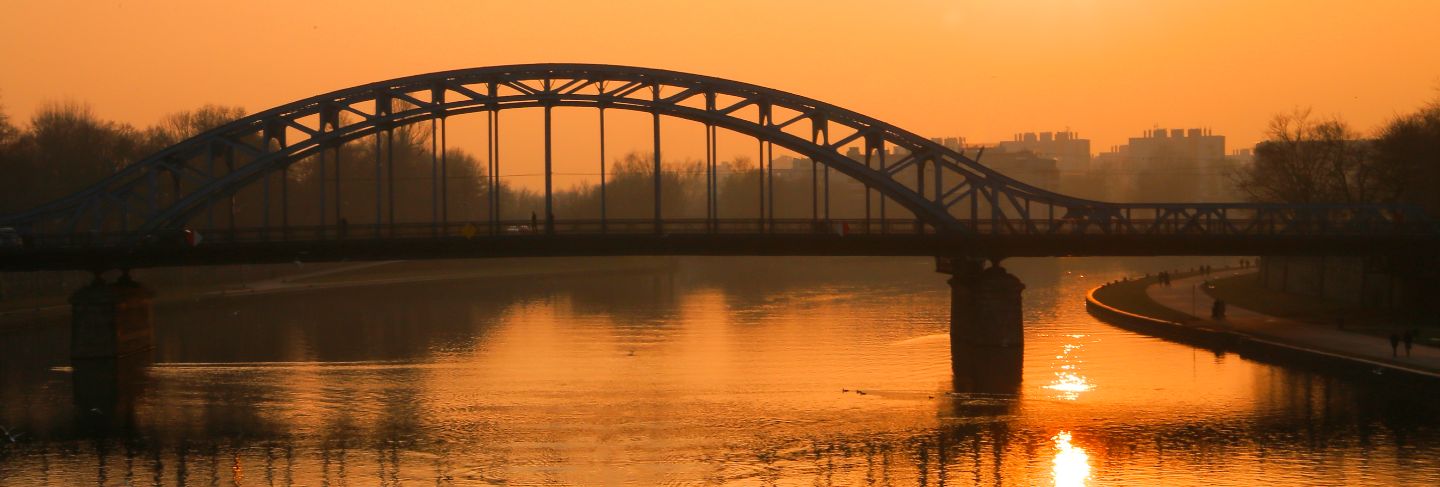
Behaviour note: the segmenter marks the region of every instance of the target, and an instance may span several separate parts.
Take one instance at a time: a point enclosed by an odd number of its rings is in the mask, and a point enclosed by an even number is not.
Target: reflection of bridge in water
[[[1376,205],[1298,205],[1098,202],[1050,192],[999,174],[971,157],[879,120],[799,95],[729,80],[661,70],[601,65],[543,64],[457,70],[390,80],[316,96],[251,115],[169,147],[84,190],[22,213],[0,217],[0,225],[17,229],[25,245],[0,251],[0,267],[9,270],[76,269],[103,270],[155,266],[234,263],[556,255],[926,255],[939,257],[938,270],[952,274],[952,343],[1019,350],[1021,283],[997,265],[1010,256],[1340,254],[1426,252],[1437,242],[1437,223],[1413,208]],[[589,108],[598,114],[601,149],[598,217],[589,219],[555,218],[552,110]],[[148,295],[126,279],[111,285],[98,279],[74,299],[77,356],[112,356],[146,341]],[[606,207],[604,113],[615,110],[643,113],[652,120],[648,218],[612,218]],[[532,220],[513,220],[514,209],[503,208],[501,114],[516,109],[543,109],[544,211]],[[704,218],[667,214],[661,136],[662,117],[705,126]],[[447,120],[471,113],[486,119],[483,218],[452,218],[447,156]],[[403,221],[396,218],[395,132],[424,122],[432,126],[429,188],[419,205],[430,207],[427,221]],[[718,142],[720,129],[755,140],[754,215],[722,217]],[[816,162],[806,192],[811,218],[776,218],[775,145]],[[831,173],[858,182],[865,194],[862,218],[841,218],[831,213]],[[367,147],[364,184],[342,184],[340,158],[346,145]],[[289,193],[290,170],[303,167],[319,176],[318,192],[299,202]],[[342,213],[347,193],[369,193],[374,207]],[[240,212],[235,201],[244,193],[251,196],[249,210]],[[313,212],[313,221],[300,226],[294,211]],[[201,245],[185,245],[191,231],[204,237]]]

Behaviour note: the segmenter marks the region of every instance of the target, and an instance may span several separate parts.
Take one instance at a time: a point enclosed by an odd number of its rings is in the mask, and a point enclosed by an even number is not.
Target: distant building
[[[1251,164],[1254,160],[1254,149],[1237,149],[1232,151],[1230,155],[1226,158],[1228,162],[1230,162],[1232,166],[1242,166]]]
[[[1110,179],[1115,187],[1117,199],[1156,202],[1184,201],[1188,202],[1233,201],[1239,197],[1228,178],[1233,166],[1225,151],[1225,137],[1200,128],[1184,129],[1155,129],[1145,131],[1143,136],[1129,138],[1129,144],[1113,147],[1111,151],[1098,154],[1095,159],[1097,166],[1111,173]]]
[[[1225,139],[1223,135],[1213,135],[1208,130],[1197,128],[1189,129],[1156,129],[1147,131],[1143,137],[1129,139],[1129,158],[1132,168],[1142,170],[1153,170],[1157,169],[1172,170],[1178,167],[1185,167],[1223,160],[1225,156]]]
[[[936,138],[931,138],[930,140],[935,143],[943,146],[949,149],[957,151],[962,151],[965,145],[966,140],[962,137],[946,137],[942,138],[938,137]]]
[[[1009,152],[1000,150],[988,151],[981,157],[981,164],[1005,175],[1038,187],[1051,190],[1059,190],[1060,172],[1057,165],[1057,159],[1050,156],[1041,155],[1031,151],[1019,151]]]
[[[1079,138],[1075,132],[1062,131],[1058,132],[1021,133],[1015,135],[1013,140],[1000,142],[997,148],[1005,153],[1030,152],[1039,156],[1052,158],[1056,161],[1058,170],[1064,172],[1078,172],[1088,170],[1091,163],[1090,140]]]

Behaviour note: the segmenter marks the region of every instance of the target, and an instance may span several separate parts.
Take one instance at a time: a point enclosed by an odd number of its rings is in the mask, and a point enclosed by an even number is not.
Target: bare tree
[[[1398,195],[1402,201],[1421,206],[1433,214],[1440,214],[1440,155],[1440,97],[1413,113],[1399,116],[1380,129],[1373,152],[1381,171],[1381,179],[1388,190]]]
[[[208,104],[196,109],[169,114],[162,118],[160,122],[146,130],[146,143],[158,150],[164,148],[214,128],[244,117],[245,113],[244,108],[222,105]]]
[[[1345,122],[1337,118],[1319,119],[1312,117],[1310,109],[1297,109],[1291,113],[1276,115],[1269,124],[1267,140],[1257,145],[1254,163],[1237,170],[1235,177],[1237,184],[1252,200],[1264,202],[1317,203],[1358,203],[1394,200],[1396,194],[1381,181],[1383,173],[1371,155],[1371,144],[1363,139]]]

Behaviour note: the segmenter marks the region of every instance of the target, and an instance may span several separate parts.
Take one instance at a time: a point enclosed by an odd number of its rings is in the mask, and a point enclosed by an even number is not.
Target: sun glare
[[[1055,444],[1056,452],[1053,462],[1052,472],[1054,477],[1054,485],[1058,487],[1084,486],[1090,477],[1090,467],[1088,463],[1088,456],[1084,449],[1072,445],[1070,432],[1062,431],[1051,438]]]

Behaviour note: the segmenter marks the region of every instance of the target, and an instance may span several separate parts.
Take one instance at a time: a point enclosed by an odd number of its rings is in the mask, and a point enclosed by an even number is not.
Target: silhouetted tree
[[[244,108],[210,104],[208,104],[194,110],[178,112],[164,116],[160,122],[145,131],[147,144],[157,150],[167,147],[204,132],[246,116]]]
[[[1433,215],[1440,215],[1440,155],[1440,97],[1413,113],[1398,116],[1381,129],[1374,143],[1374,155],[1381,172],[1381,178],[1402,201],[1420,206]]]
[[[1393,200],[1396,194],[1382,182],[1383,171],[1376,167],[1376,159],[1370,155],[1370,143],[1364,140],[1345,122],[1337,118],[1319,120],[1312,117],[1309,109],[1300,109],[1288,114],[1276,115],[1270,122],[1267,140],[1257,145],[1253,164],[1237,170],[1237,184],[1252,200],[1266,202],[1316,203],[1357,203]]]
[[[5,144],[0,158],[6,177],[0,208],[7,212],[22,209],[65,195],[94,183],[141,156],[144,151],[138,131],[131,126],[97,119],[88,105],[68,101],[43,104],[30,121],[29,127]]]

